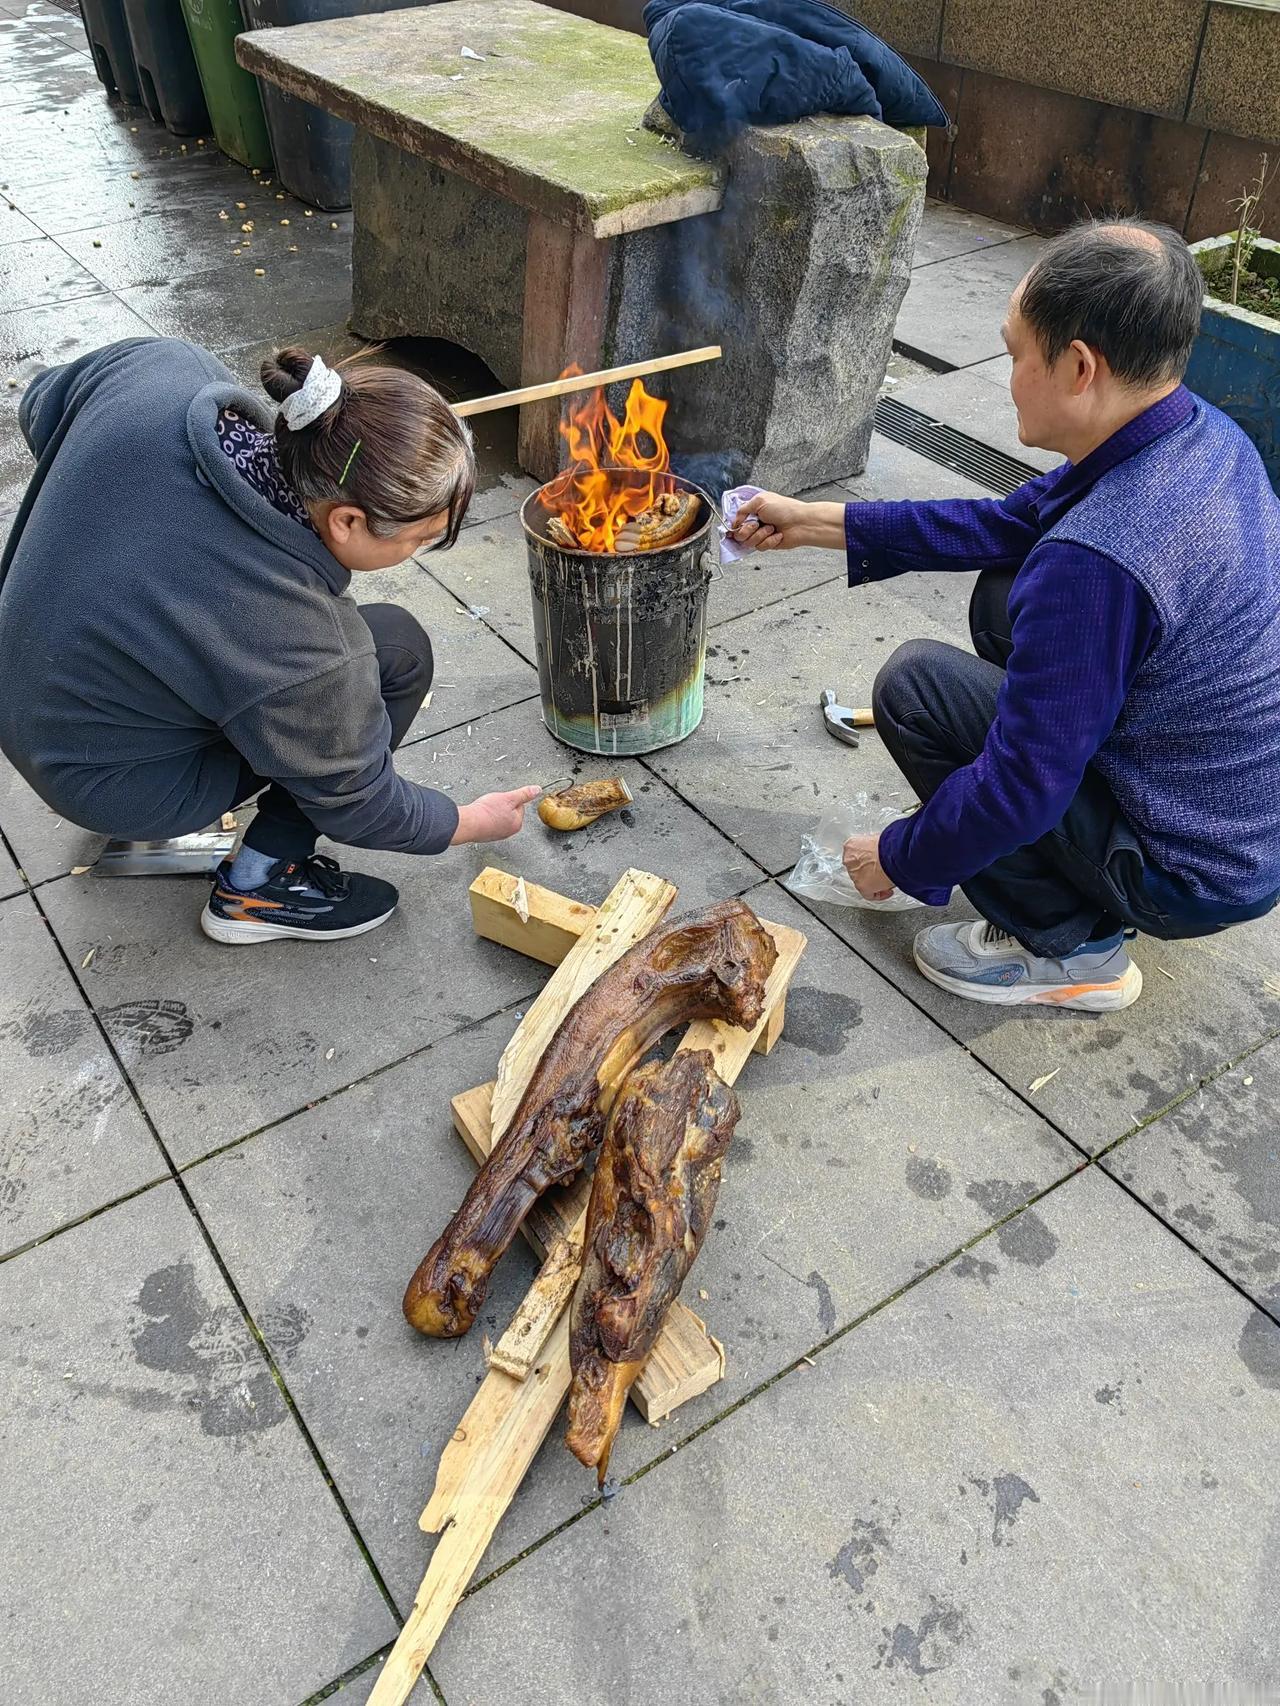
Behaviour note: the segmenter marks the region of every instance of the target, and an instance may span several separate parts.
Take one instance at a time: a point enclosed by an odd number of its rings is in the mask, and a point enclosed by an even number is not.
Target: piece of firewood
[[[402,1706],[477,1568],[498,1525],[561,1408],[569,1385],[568,1316],[563,1314],[547,1346],[545,1357],[529,1379],[521,1383],[495,1369],[487,1374],[442,1457],[432,1498],[419,1522],[424,1530],[441,1534],[410,1613],[369,1697],[369,1706]]]

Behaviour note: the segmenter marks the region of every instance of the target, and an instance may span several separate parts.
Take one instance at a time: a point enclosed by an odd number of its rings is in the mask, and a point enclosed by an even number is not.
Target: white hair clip
[[[298,431],[312,424],[340,399],[342,391],[342,380],[339,374],[329,369],[321,357],[315,356],[302,386],[283,401],[280,412],[290,431]]]

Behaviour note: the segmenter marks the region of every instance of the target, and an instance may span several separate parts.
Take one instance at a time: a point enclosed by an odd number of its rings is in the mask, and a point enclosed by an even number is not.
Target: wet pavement
[[[487,1078],[544,971],[471,935],[465,885],[488,862],[594,902],[629,864],[674,876],[688,904],[734,894],[810,935],[780,1045],[742,1074],[743,1118],[697,1278],[698,1308],[728,1351],[725,1381],[654,1430],[629,1413],[614,1456],[624,1490],[606,1507],[552,1432],[413,1698],[490,1706],[539,1702],[1037,1702],[1125,1698],[1131,1685],[1244,1698],[1274,1679],[1280,1515],[1271,1471],[1280,1399],[1280,927],[1268,921],[1198,943],[1136,945],[1147,987],[1135,1009],[1103,1018],[969,1007],[921,983],[908,950],[923,913],[879,914],[798,902],[778,884],[827,807],[865,794],[868,812],[904,806],[907,795],[873,733],[853,753],[821,732],[819,689],[862,703],[892,646],[915,635],[962,640],[968,578],[929,575],[850,592],[836,558],[805,552],[726,569],[713,586],[706,720],[683,746],[622,765],[637,804],[566,843],[534,823],[511,846],[422,859],[360,855],[402,888],[401,912],[377,934],[317,952],[282,943],[237,956],[199,934],[200,885],[178,880],[102,883],[84,874],[101,842],[54,816],[0,763],[0,1272],[5,1706],[297,1706],[364,1702],[430,1556],[417,1522],[440,1454],[482,1373],[481,1344],[420,1341],[399,1315],[403,1282],[463,1191],[471,1168],[447,1118],[449,1096]],[[247,382],[277,342],[346,352],[350,216],[325,214],[104,96],[75,15],[42,0],[0,0],[0,535],[28,478],[16,402],[37,369],[123,335],[198,337]],[[404,602],[432,633],[437,684],[399,760],[406,775],[465,797],[568,769],[539,719],[510,419],[481,419],[481,490],[456,550],[379,576],[362,594]],[[938,206],[928,211],[887,390],[904,402],[1021,460],[998,335],[1005,294],[1039,246],[1029,234]],[[981,496],[986,488],[877,435],[867,471],[826,497]],[[461,352],[421,345],[391,352],[459,395],[491,386]],[[523,1248],[501,1266],[482,1329],[497,1337],[534,1270]]]

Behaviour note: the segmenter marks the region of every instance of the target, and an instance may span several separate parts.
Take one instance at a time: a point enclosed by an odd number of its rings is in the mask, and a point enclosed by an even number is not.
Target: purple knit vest
[[[1086,496],[1047,535],[1088,546],[1124,568],[1148,594],[1160,619],[1161,635],[1132,683],[1116,724],[1094,760],[1151,860],[1201,897],[1243,906],[1280,889],[1280,506],[1257,451],[1235,423],[1197,397],[1195,410],[1183,423],[1102,476]]]

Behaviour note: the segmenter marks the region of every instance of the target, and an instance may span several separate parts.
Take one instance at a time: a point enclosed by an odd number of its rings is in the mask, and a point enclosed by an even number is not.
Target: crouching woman
[[[319,834],[355,847],[432,855],[460,842],[500,840],[517,832],[536,789],[525,787],[462,805],[397,773],[393,758],[432,684],[431,643],[416,619],[395,604],[357,604],[346,594],[352,578],[454,543],[474,487],[470,434],[432,387],[414,375],[360,361],[336,371],[298,349],[264,361],[262,383],[279,410],[269,410],[204,349],[180,340],[126,340],[39,375],[23,396],[19,424],[38,463],[0,563],[0,748],[50,808],[91,831],[142,841],[196,832],[256,795],[258,808],[235,858],[220,867],[200,925],[217,942],[244,943],[282,937],[327,940],[360,934],[386,921],[399,898],[389,881],[348,871],[315,850]]]

